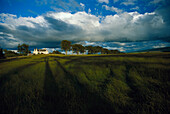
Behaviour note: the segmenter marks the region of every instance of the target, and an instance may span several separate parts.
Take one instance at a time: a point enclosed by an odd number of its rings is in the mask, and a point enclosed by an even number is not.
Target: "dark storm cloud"
[[[162,6],[157,9],[156,12],[158,15],[161,15],[163,19],[166,24],[170,25],[170,1],[169,0],[165,0]]]
[[[13,29],[4,24],[0,24],[0,31],[4,33],[8,33],[13,35],[12,37],[18,41],[23,42],[30,44],[30,46],[44,47],[54,47],[59,46],[59,42],[64,39],[68,39],[68,40],[78,38],[78,37],[74,35],[76,34],[79,36],[79,34],[82,34],[82,29],[76,25],[69,24],[61,20],[58,20],[51,17],[44,16],[44,23],[45,21],[48,26],[44,27],[45,26],[41,26],[41,23],[37,23],[30,20],[26,21],[30,23],[31,24],[19,25],[14,27],[16,28]],[[3,40],[8,40],[3,36],[1,37],[4,37]],[[5,47],[9,47],[8,46],[7,42]],[[29,25],[32,24],[32,27]]]
[[[13,38],[12,38],[11,34],[0,34],[0,40],[4,41],[2,40],[9,42],[15,42],[17,40]]]
[[[145,50],[149,49],[153,49],[154,47],[154,49],[159,48],[169,47],[170,45],[170,43],[163,41],[159,40],[155,40],[153,41],[148,41],[132,42],[90,42],[86,41],[82,42],[78,42],[78,43],[83,45],[86,46],[92,45],[95,46],[100,46],[106,48],[110,50],[118,50],[122,52],[132,52]]]
[[[0,32],[7,32],[7,33],[11,31],[9,28],[9,27],[2,23],[0,23]]]
[[[21,26],[23,25],[17,27],[18,30],[26,31],[30,31],[30,28],[26,26]]]
[[[81,31],[81,28],[77,26],[72,25],[60,20],[55,19],[50,17],[45,17],[45,20],[49,23],[51,28],[55,30],[60,32],[64,32],[65,34],[70,33],[76,34],[74,33],[78,32],[77,33]]]
[[[160,30],[162,34],[161,38],[162,37],[162,39],[160,38],[162,40],[164,40],[170,42],[170,31],[169,33],[170,29],[170,1],[168,0],[163,0],[163,5],[161,6],[155,11],[158,16],[159,14],[162,18],[164,23],[164,27]]]
[[[65,11],[69,12],[70,11],[74,12],[83,10],[83,9],[78,2],[75,1],[77,0],[36,0],[37,5],[39,6],[43,5],[47,5],[51,7],[51,9],[52,9],[58,12],[59,11]]]

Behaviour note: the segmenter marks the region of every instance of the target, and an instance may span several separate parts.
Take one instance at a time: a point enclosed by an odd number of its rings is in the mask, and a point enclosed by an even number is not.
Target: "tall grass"
[[[157,54],[136,54],[114,55],[100,55],[77,56],[41,55],[24,58],[7,60],[0,63],[0,101],[1,113],[169,113],[170,101],[170,94],[169,92],[170,80],[169,76],[170,72],[170,53],[165,53]]]
[[[24,69],[20,69],[20,70],[18,73],[9,75],[10,79],[3,84],[0,89],[1,95],[1,111],[5,111],[1,113],[8,113],[6,112],[13,113],[40,113],[41,111],[41,105],[43,105],[42,97],[43,97],[44,76],[45,67],[42,67],[46,64],[44,63],[43,62],[36,65],[28,67]]]

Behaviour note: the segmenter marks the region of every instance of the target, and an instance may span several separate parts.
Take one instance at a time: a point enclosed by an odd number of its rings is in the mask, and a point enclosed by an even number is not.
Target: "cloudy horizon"
[[[148,49],[164,47],[170,47],[170,13],[169,15],[170,7],[169,8],[170,2],[167,0],[146,0],[146,2],[142,2],[142,0],[91,0],[87,1],[73,0],[37,0],[30,2],[27,0],[3,0],[0,2],[1,6],[0,13],[0,46],[3,48],[16,48],[18,44],[26,43],[30,45],[30,47],[47,48],[59,48],[61,40],[68,40],[74,43],[86,42],[87,43],[91,42],[93,46],[98,45],[110,49],[117,49],[124,52],[128,52],[137,50],[141,50],[140,47],[143,49]]]

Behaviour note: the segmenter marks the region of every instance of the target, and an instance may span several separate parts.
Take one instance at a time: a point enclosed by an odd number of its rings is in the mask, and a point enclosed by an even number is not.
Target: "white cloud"
[[[155,13],[151,13],[139,14],[138,12],[134,12],[126,13],[128,12],[120,13],[113,15],[109,15],[105,17],[100,17],[84,12],[78,12],[74,14],[67,12],[50,12],[48,13],[34,18],[32,17],[16,17],[15,15],[5,14],[0,14],[0,18],[2,23],[0,21],[0,38],[1,44],[5,47],[17,46],[18,42],[24,42],[28,43],[32,46],[42,46],[44,47],[53,46],[55,47],[57,43],[55,42],[60,42],[61,40],[80,41],[114,41],[115,43],[119,41],[135,41],[148,40],[152,40],[156,38],[169,37],[170,35],[169,31],[169,26],[165,24],[165,23],[161,15]],[[124,46],[124,43],[117,43],[117,45]]]
[[[154,0],[149,3],[153,4],[157,4],[163,1],[164,0]]]
[[[0,46],[4,47],[2,48],[7,48],[5,47],[10,48],[8,47],[12,48],[16,48],[16,46],[20,43],[22,42],[20,41],[16,38],[12,35],[14,34],[10,34],[1,32],[0,37]]]
[[[88,12],[89,13],[91,13],[91,9],[89,7]]]
[[[80,2],[80,6],[85,7],[85,4],[81,3]]]
[[[131,5],[135,5],[135,1],[137,0],[125,0],[127,1],[120,3],[126,6]]]
[[[0,21],[3,22],[8,18],[9,19],[13,19],[17,17],[16,15],[10,14],[1,13],[0,16],[0,18],[1,16]]]
[[[18,53],[18,50],[9,50],[16,53]]]
[[[83,10],[85,9],[85,4],[81,3],[80,2],[80,6],[84,9]]]
[[[95,42],[83,41],[85,42],[78,42],[78,44],[82,44],[82,45],[87,46],[94,45],[92,46],[99,45],[95,43],[97,42]]]
[[[112,42],[115,44],[122,45],[120,46],[125,46],[126,44],[127,43],[116,42]]]
[[[47,24],[44,19],[43,16],[37,16],[36,18],[30,17],[19,17],[18,19],[16,15],[8,14],[0,14],[0,21],[1,21],[9,25],[11,25],[11,27],[16,26],[21,26],[21,25],[29,27],[35,28],[34,23],[36,23],[40,25],[41,26],[47,26]]]
[[[130,9],[133,10],[138,10],[140,8],[137,6],[133,8]]]
[[[118,13],[122,13],[123,10],[119,9],[115,7],[114,6],[110,7],[106,5],[101,6],[103,7],[107,10]]]
[[[119,1],[120,0],[113,0],[114,2],[115,3]]]
[[[99,3],[104,3],[108,4],[109,2],[109,0],[98,0]]]
[[[154,46],[152,47],[155,48],[162,48],[166,47],[163,43],[162,45]]]
[[[92,31],[90,30],[93,29],[99,26],[100,26],[99,19],[99,17],[97,17],[94,15],[88,14],[85,12],[78,12],[74,14],[62,12],[60,13],[51,13],[47,15],[50,17],[51,17],[51,16],[56,19],[59,20],[61,20],[69,24],[71,24],[81,27],[83,29],[88,31],[88,30]]]
[[[162,30],[164,23],[162,23],[162,18],[153,13],[150,13],[140,14],[136,12],[132,13],[123,13],[118,15],[118,14],[113,16],[111,15],[106,17],[102,22],[102,29],[106,31],[105,37],[106,39],[110,39],[114,38],[116,40],[129,40],[133,41],[140,40],[144,40],[151,39],[148,37],[156,37],[156,35],[162,36],[165,31]],[[159,26],[154,26],[157,25]]]
[[[118,50],[122,52],[123,52],[127,51],[122,47],[112,47],[106,46],[108,47],[103,47],[110,50]]]

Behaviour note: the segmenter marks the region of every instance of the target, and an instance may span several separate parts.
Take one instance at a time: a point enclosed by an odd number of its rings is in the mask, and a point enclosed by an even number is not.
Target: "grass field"
[[[23,114],[52,113],[135,113],[170,113],[170,93],[169,89],[170,85],[170,53],[145,53],[141,54],[134,54],[112,55],[98,55],[74,56],[52,55],[42,55],[7,59],[5,60],[0,60],[0,113],[19,113]]]

